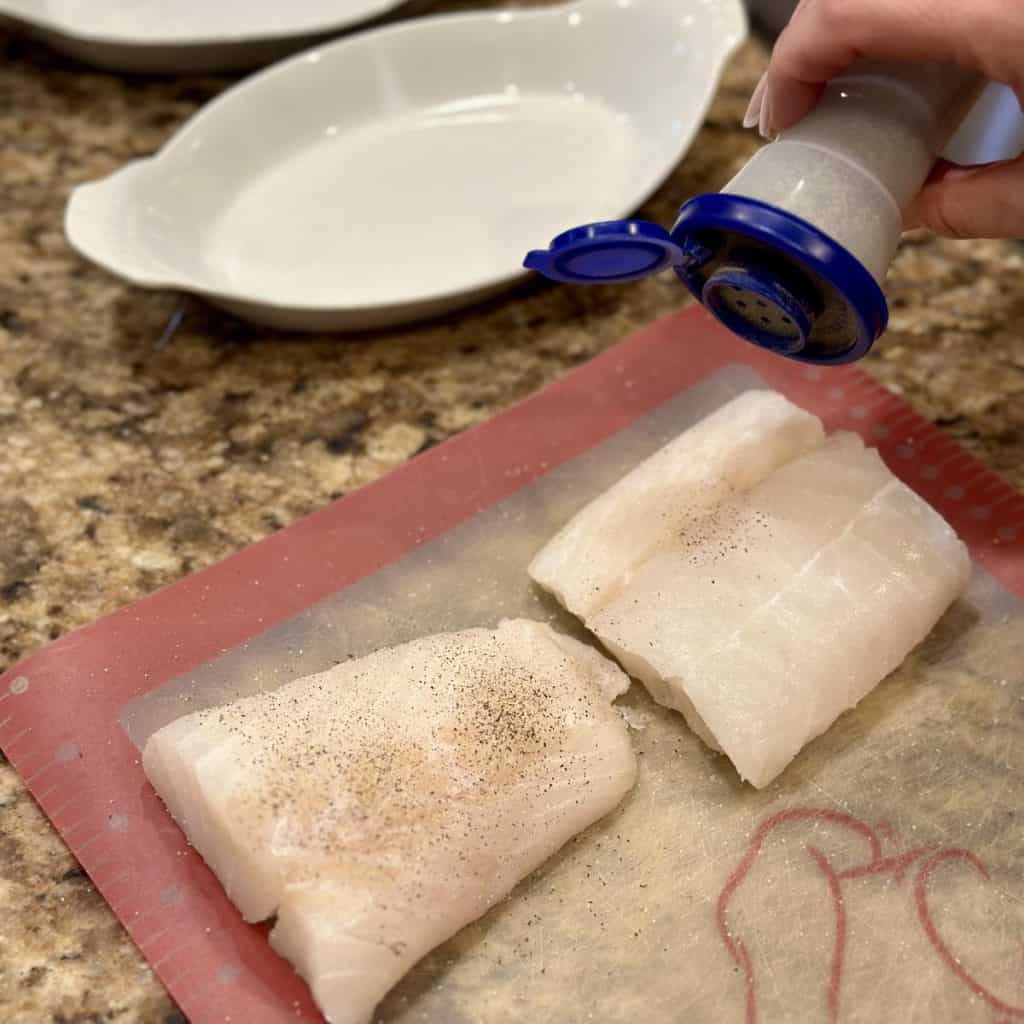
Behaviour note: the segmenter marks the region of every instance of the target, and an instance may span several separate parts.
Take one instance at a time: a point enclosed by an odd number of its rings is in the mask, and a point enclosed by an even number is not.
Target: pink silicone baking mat
[[[485,1022],[661,1021],[972,1020],[1000,1023],[1024,1017],[1024,883],[1017,812],[1024,802],[1024,498],[856,368],[814,369],[773,357],[736,340],[696,307],[654,324],[492,420],[421,455],[383,479],[193,576],[54,642],[0,677],[0,747],[192,1022],[320,1020],[302,981],[266,945],[266,927],[246,926],[166,812],[141,771],[139,746],[154,728],[196,707],[281,682],[341,658],[429,631],[527,613],[572,629],[572,624],[530,588],[522,569],[531,554],[571,512],[677,431],[748,386],[775,387],[837,429],[856,430],[879,449],[892,469],[944,514],[970,547],[976,568],[970,592],[908,664],[810,748],[763,794],[740,785],[727,762],[705,751],[677,717],[655,707],[635,685],[624,705],[643,764],[637,789],[620,811],[579,838],[489,915],[423,961],[380,1007],[380,1021]]]

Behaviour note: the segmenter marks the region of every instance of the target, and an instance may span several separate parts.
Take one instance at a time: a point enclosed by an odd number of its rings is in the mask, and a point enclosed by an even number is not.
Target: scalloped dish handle
[[[145,173],[153,162],[152,157],[132,162],[104,179],[80,185],[72,191],[65,212],[65,234],[72,247],[83,257],[138,286],[148,288],[182,287],[181,270],[167,264],[153,244],[155,224],[147,224],[145,202],[141,186]]]

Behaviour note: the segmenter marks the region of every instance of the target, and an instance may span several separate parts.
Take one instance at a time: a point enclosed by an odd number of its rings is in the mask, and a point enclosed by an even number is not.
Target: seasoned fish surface
[[[585,507],[537,556],[529,569],[530,575],[555,595],[573,613],[586,619],[610,600],[635,568],[667,543],[687,523],[710,511],[731,495],[745,492],[780,466],[823,443],[825,433],[819,420],[774,392],[752,391],[737,397],[670,442]]]
[[[728,755],[742,777],[761,788],[774,780],[806,743],[826,730],[840,714],[860,701],[920,643],[966,584],[969,573],[968,551],[938,514],[891,473],[879,457],[853,434],[837,434],[789,457],[745,489],[719,490],[711,505],[676,490],[673,504],[660,510],[641,507],[633,521],[636,533],[646,531],[645,515],[673,522],[673,529],[602,585],[602,600],[568,603],[575,571],[567,557],[582,532],[597,550],[606,516],[595,516],[600,497],[550,542],[531,567],[531,576],[560,596],[659,703],[680,711],[703,740]],[[715,413],[723,446],[737,402],[753,418],[758,406],[786,402],[780,396],[754,391]],[[706,476],[714,480],[725,457],[708,439],[710,418],[693,430],[705,429],[693,458],[707,461]],[[684,466],[688,431],[671,443]],[[699,470],[688,468],[688,478],[700,477]]]
[[[248,921],[277,916],[270,943],[306,978],[324,1015],[335,1024],[364,1024],[386,991],[424,954],[483,913],[573,836],[611,810],[634,784],[636,767],[626,728],[611,702],[628,688],[628,677],[599,653],[538,623],[514,620],[497,627],[431,636],[338,665],[331,670],[228,705],[188,715],[154,734],[144,750],[143,765],[155,788]]]

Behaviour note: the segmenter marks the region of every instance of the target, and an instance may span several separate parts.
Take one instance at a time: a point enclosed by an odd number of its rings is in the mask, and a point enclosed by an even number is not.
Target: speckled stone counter
[[[251,327],[194,304],[168,346],[158,342],[180,299],[131,290],[73,257],[62,240],[61,215],[69,188],[157,148],[196,108],[228,84],[229,79],[124,80],[86,70],[0,34],[0,595],[0,667],[43,643],[274,531],[522,397],[684,301],[684,290],[667,278],[621,288],[557,289],[535,284],[465,314],[417,328],[358,338],[289,338]],[[891,275],[892,326],[866,368],[1022,488],[1024,473],[1024,248],[1006,243],[951,243],[917,236],[907,240]],[[182,1017],[5,762],[0,758],[0,1019],[7,1022],[177,1021]],[[679,202],[694,192],[717,188],[744,163],[758,142],[738,127],[747,97],[765,61],[764,49],[752,42],[732,62],[707,122],[683,164],[643,213],[668,224]]]

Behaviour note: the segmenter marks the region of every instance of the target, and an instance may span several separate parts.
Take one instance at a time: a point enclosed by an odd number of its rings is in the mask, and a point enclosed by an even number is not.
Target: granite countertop
[[[290,338],[245,325],[195,304],[167,346],[158,343],[180,300],[173,296],[132,290],[77,259],[64,244],[60,219],[69,188],[156,149],[195,109],[230,83],[228,78],[125,79],[93,72],[0,34],[0,413],[4,442],[0,465],[0,668],[70,630],[242,547],[388,471],[414,454],[491,415],[687,300],[670,278],[617,288],[559,289],[535,283],[481,308],[430,325],[358,338]],[[864,366],[1018,486],[1024,480],[1024,249],[1006,242],[952,243],[923,236],[907,239],[891,273],[892,329]],[[7,1022],[178,1021],[182,1017],[104,903],[0,755],[0,1018]],[[748,95],[766,59],[763,47],[751,42],[732,60],[706,124],[685,160],[643,213],[667,224],[683,197],[721,186],[750,156],[758,141],[738,126]]]

